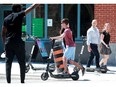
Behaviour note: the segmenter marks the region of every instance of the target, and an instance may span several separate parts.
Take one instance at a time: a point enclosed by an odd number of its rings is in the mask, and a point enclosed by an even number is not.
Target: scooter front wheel
[[[47,72],[43,72],[45,73],[42,73],[41,78],[43,81],[47,80],[49,76]]]

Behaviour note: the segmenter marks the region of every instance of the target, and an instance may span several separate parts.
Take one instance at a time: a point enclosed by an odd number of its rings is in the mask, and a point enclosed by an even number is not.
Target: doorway
[[[81,36],[84,35],[82,36],[86,36],[86,33],[88,29],[91,25],[91,21],[93,20],[94,16],[94,4],[81,4],[80,7],[80,13],[79,13],[78,13],[77,9],[78,11],[78,6],[77,5],[79,4],[65,4],[64,7],[64,17],[65,17],[69,18],[70,26],[70,27],[72,30],[74,38],[77,38],[78,34],[80,33],[80,37]],[[78,31],[78,27],[77,25],[78,19],[77,21],[78,14],[81,14],[80,15],[80,31],[79,33]]]

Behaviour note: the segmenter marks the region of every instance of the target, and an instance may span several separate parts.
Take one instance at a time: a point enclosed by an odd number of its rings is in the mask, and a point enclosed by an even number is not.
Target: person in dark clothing
[[[25,63],[25,44],[23,40],[21,39],[22,33],[22,23],[23,17],[27,14],[33,9],[38,6],[40,5],[36,4],[30,6],[30,7],[23,11],[21,5],[19,4],[15,4],[12,6],[12,10],[13,12],[7,16],[4,20],[2,28],[2,40],[4,47],[6,55],[6,77],[7,83],[11,83],[11,72],[12,62],[15,55],[17,56],[15,57],[17,57],[20,68],[20,73],[21,83],[24,83],[25,81],[25,66],[26,68]]]
[[[103,56],[103,57],[99,64],[100,64],[100,67],[105,67],[108,71],[107,66],[107,62],[109,58],[110,53],[111,55],[111,50],[109,45],[110,41],[110,24],[109,23],[105,23],[104,28],[101,34],[101,47],[100,52]]]

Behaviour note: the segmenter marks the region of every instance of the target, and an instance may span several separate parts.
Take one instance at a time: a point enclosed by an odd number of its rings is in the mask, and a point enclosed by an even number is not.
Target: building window
[[[91,26],[91,21],[93,20],[94,16],[94,5],[92,4],[81,4],[81,10],[80,14],[81,16],[80,21],[81,19],[80,23],[81,21],[80,26],[80,36],[83,36],[81,35],[86,36],[87,29],[88,30]]]
[[[46,37],[55,36],[59,35],[59,32],[61,28],[61,5],[59,4],[48,4],[48,22],[51,21],[50,27],[48,23],[47,27],[48,25],[48,30],[47,33],[48,31],[48,36]]]
[[[73,33],[73,40],[74,38],[74,41],[77,36],[77,4],[64,4],[64,18],[68,18],[69,20],[70,27]]]
[[[31,32],[33,36],[40,37],[38,38],[43,38],[44,36],[44,5],[41,5],[35,9],[33,9],[32,16],[32,32]]]
[[[65,18],[69,18],[70,27],[73,33],[73,37],[75,41],[75,38],[78,38],[82,36],[82,35],[85,36],[86,36],[87,29],[91,26],[91,21],[94,17],[94,5],[92,4],[81,4],[79,9],[78,7],[78,4],[64,4],[64,16]],[[80,26],[79,27],[78,25],[79,21],[80,22]],[[78,18],[77,20],[79,14],[80,16],[79,20]],[[80,11],[77,10],[80,9]],[[78,26],[79,28],[78,30]]]

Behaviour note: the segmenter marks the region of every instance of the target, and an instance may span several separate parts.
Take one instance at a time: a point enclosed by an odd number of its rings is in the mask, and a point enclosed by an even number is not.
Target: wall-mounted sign
[[[52,19],[48,19],[47,22],[47,26],[52,27],[53,25],[53,20]]]

